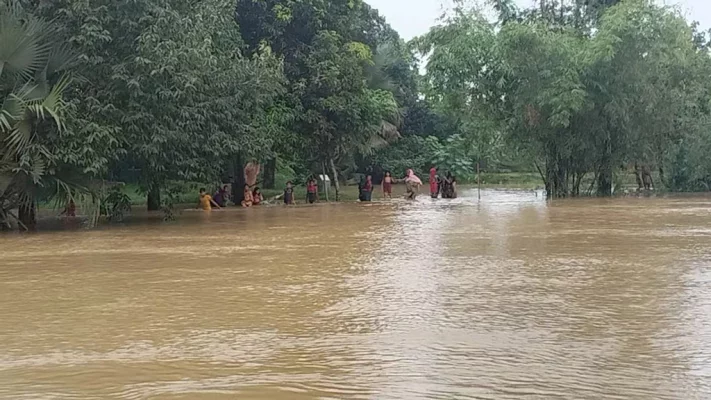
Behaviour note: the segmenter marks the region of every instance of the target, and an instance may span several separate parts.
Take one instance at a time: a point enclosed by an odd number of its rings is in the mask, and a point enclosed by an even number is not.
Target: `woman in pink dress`
[[[408,169],[406,175],[405,181],[407,190],[406,199],[415,200],[420,186],[422,185],[422,181],[414,173],[412,169]]]

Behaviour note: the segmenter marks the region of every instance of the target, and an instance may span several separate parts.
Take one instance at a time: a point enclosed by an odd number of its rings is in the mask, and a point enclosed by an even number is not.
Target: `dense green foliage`
[[[678,13],[648,0],[540,1],[531,9],[518,10],[510,0],[490,0],[499,20],[490,21],[464,1],[427,34],[406,44],[378,13],[361,0],[135,0],[127,3],[107,0],[0,0],[0,209],[2,227],[15,218],[30,226],[36,204],[55,197],[60,205],[74,198],[121,217],[128,201],[115,190],[102,194],[105,181],[130,182],[148,196],[149,209],[169,206],[176,200],[170,190],[179,182],[232,183],[239,189],[245,181],[244,167],[251,159],[262,163],[264,185],[274,186],[276,169],[287,166],[298,182],[310,175],[327,172],[337,186],[358,172],[391,170],[398,177],[409,167],[423,173],[434,164],[464,179],[473,177],[478,163],[487,172],[502,170],[539,171],[550,196],[575,196],[587,191],[610,195],[617,175],[638,173],[641,183],[655,170],[656,186],[676,190],[708,190],[711,183],[711,129],[710,35],[687,23]]]
[[[38,196],[51,197],[59,194],[70,195],[73,190],[76,194],[88,192],[77,181],[77,174],[86,171],[102,163],[102,157],[97,153],[96,148],[110,149],[116,143],[110,138],[94,137],[76,123],[77,103],[66,99],[72,84],[78,80],[71,70],[78,57],[62,40],[59,25],[28,12],[17,2],[0,2],[0,91],[2,98],[2,105],[0,109],[0,226],[5,230],[10,219],[16,219],[26,228],[31,228],[35,219],[35,201]],[[12,211],[19,208],[19,216]]]
[[[289,151],[296,154],[315,171],[328,171],[336,185],[336,194],[344,171],[357,169],[358,161],[398,138],[401,121],[401,105],[414,102],[416,92],[412,56],[397,35],[374,10],[360,0],[337,0],[325,2],[318,0],[289,1],[261,0],[238,0],[235,14],[246,44],[246,52],[252,53],[267,45],[283,58],[288,90],[282,103],[292,111],[294,118],[289,128],[298,139],[293,149],[281,149],[287,158]]]
[[[633,164],[641,171],[658,170],[663,183],[673,190],[697,189],[709,186],[708,163],[699,152],[707,148],[711,69],[705,35],[695,32],[678,13],[647,0],[620,1],[578,2],[578,6],[544,1],[532,9],[518,12],[506,1],[493,1],[501,17],[497,24],[487,21],[478,12],[460,8],[448,19],[417,41],[420,51],[428,56],[425,95],[438,106],[459,120],[464,136],[472,138],[471,158],[488,158],[494,160],[512,153],[522,154],[537,165],[550,196],[560,197],[580,195],[583,179],[590,173],[598,195],[612,194],[615,174],[633,170]]]

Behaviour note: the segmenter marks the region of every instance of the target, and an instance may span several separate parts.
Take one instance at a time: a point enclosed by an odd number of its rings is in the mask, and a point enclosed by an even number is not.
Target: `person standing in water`
[[[218,190],[213,197],[214,202],[217,204],[221,207],[225,207],[227,206],[228,196],[228,186],[226,185],[221,185],[221,186]]]
[[[264,199],[263,195],[262,195],[259,187],[255,187],[252,194],[253,204],[254,205],[256,206],[261,204],[264,200]]]
[[[419,177],[417,177],[412,169],[408,169],[406,175],[405,181],[407,190],[406,199],[411,200],[415,200],[419,191],[419,187],[422,186],[422,182]]]
[[[287,205],[293,205],[295,204],[294,197],[294,191],[291,180],[286,183],[286,188],[285,188],[283,196],[284,204]]]
[[[245,183],[244,190],[244,199],[241,203],[242,207],[247,208],[252,206],[254,202],[253,195],[249,185]]]
[[[311,178],[310,178],[307,183],[307,203],[312,204],[318,201],[318,186],[315,179]]]
[[[437,198],[439,194],[440,185],[440,181],[438,176],[437,173],[437,168],[433,166],[430,170],[429,180],[430,190],[430,194],[432,198]]]
[[[60,216],[64,215],[69,218],[72,217],[76,217],[76,205],[73,199],[71,197],[65,207],[65,209],[58,215]]]
[[[451,195],[451,179],[452,175],[448,171],[444,179],[442,180],[441,185],[441,194],[443,199],[452,198]]]
[[[213,200],[213,197],[206,193],[206,188],[201,188],[199,192],[199,203],[198,208],[201,208],[202,210],[209,211],[213,208],[211,207],[214,206],[218,209],[222,208]]]
[[[384,198],[388,198],[391,199],[392,197],[392,187],[394,182],[390,172],[386,171],[383,179],[381,183],[381,187],[383,195]]]
[[[362,183],[361,187],[360,200],[364,202],[370,202],[372,198],[372,191],[373,189],[372,178],[369,174],[366,178],[364,183]]]

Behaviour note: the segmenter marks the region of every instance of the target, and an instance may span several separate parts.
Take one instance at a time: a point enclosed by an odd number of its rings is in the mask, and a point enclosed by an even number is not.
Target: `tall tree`
[[[476,14],[459,11],[419,41],[422,53],[430,56],[426,79],[428,95],[455,115],[465,131],[472,124],[481,131],[482,121],[494,121],[491,125],[506,133],[510,147],[526,149],[536,161],[550,197],[562,197],[580,194],[580,185],[586,174],[593,173],[598,195],[612,195],[615,171],[622,165],[632,163],[650,165],[679,164],[691,158],[683,155],[689,132],[699,132],[708,114],[708,86],[702,77],[708,74],[709,53],[703,47],[704,38],[692,30],[681,16],[648,0],[630,0],[623,2],[565,2],[543,1],[497,30]],[[668,157],[670,146],[677,149],[675,158]],[[577,14],[586,15],[584,24],[576,19]]]
[[[284,101],[296,114],[291,129],[301,134],[301,153],[315,165],[327,165],[338,190],[340,163],[354,164],[354,154],[372,151],[383,143],[383,134],[390,130],[383,129],[397,111],[394,93],[370,87],[367,81],[367,69],[373,66],[373,55],[382,40],[393,41],[394,34],[374,10],[361,1],[346,0],[328,1],[306,0],[297,2],[270,0],[238,0],[235,14],[249,53],[266,44],[284,59],[284,70],[289,82],[289,89]]]
[[[234,3],[224,0],[191,1],[139,0],[129,4],[102,0],[90,4],[76,0],[59,0],[55,2],[40,2],[39,10],[48,15],[61,13],[67,31],[87,66],[85,91],[91,96],[84,107],[93,106],[89,111],[96,121],[119,130],[124,151],[112,168],[119,174],[129,169],[138,171],[139,182],[149,195],[149,209],[156,209],[160,204],[160,189],[170,180],[214,182],[223,174],[226,164],[238,154],[250,155],[272,145],[274,128],[273,105],[282,88],[281,64],[268,49],[258,50],[248,57],[241,56],[240,50],[243,45],[238,28],[230,15]]]
[[[19,206],[19,216],[14,216],[26,229],[32,229],[36,220],[35,203],[43,196],[70,198],[82,191],[87,178],[104,169],[106,162],[103,150],[110,150],[115,142],[111,134],[94,136],[91,127],[82,127],[71,121],[76,104],[65,99],[74,80],[73,67],[76,63],[76,56],[65,42],[58,25],[29,12],[17,1],[0,1],[0,93],[3,99],[0,111],[0,226],[7,227],[13,216],[12,209]]]

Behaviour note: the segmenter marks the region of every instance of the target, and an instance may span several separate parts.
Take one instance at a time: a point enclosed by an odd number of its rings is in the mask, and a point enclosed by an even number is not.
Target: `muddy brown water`
[[[705,198],[582,200],[548,203],[529,192],[485,191],[480,202],[471,190],[455,201],[420,200],[260,209],[184,214],[177,222],[113,226],[95,230],[0,236],[0,399],[690,399],[711,399],[711,200]]]

